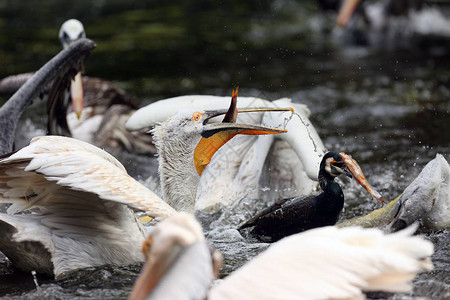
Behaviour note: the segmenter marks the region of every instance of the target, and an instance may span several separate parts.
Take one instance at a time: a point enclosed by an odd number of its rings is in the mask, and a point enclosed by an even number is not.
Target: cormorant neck
[[[323,169],[322,168],[319,172],[318,177],[319,183],[322,190],[325,190],[329,183],[334,182],[335,182],[334,179],[336,177],[334,177],[329,174]]]
[[[200,177],[197,173],[194,165],[193,154],[193,150],[188,140],[180,138],[174,138],[170,135],[171,131],[161,126],[157,126],[153,131],[154,137],[159,156],[159,171],[162,190],[165,201],[174,208],[179,211],[184,211],[193,213],[198,183]]]

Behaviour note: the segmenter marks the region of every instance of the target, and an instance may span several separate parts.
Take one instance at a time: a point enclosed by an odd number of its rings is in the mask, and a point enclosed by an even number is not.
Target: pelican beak
[[[370,195],[371,195],[380,202],[383,203],[388,203],[388,202],[385,198],[381,196],[381,194],[372,188],[370,184],[369,184],[362,171],[362,170],[356,161],[349,155],[345,153],[341,152],[340,154],[339,152],[340,157],[343,159],[345,164],[347,168],[360,185],[366,189]]]
[[[76,114],[79,119],[80,117],[82,112],[83,106],[83,92],[82,81],[81,72],[78,72],[75,76],[73,80],[71,82],[70,93],[71,91],[72,106],[73,110]]]
[[[361,0],[345,0],[345,2],[341,5],[336,22],[340,27],[345,27],[356,9]]]
[[[226,122],[206,124],[209,119],[221,115],[226,114],[232,119],[234,118],[232,115],[237,113],[237,109],[233,109],[230,117],[226,110],[208,111],[204,113],[206,116],[202,133],[202,138],[194,150],[194,164],[199,175],[201,175],[204,169],[209,163],[216,151],[237,134],[252,135],[262,135],[284,133],[288,130],[255,125],[231,123]],[[241,113],[254,112],[277,111],[293,111],[293,108],[251,108],[249,109],[240,110]]]
[[[131,296],[130,294],[129,300],[137,300],[146,299],[149,295],[156,287],[161,280],[167,274],[171,267],[176,261],[183,252],[184,251],[184,247],[176,243],[174,243],[163,252],[157,257],[147,257],[147,261],[144,265],[141,272],[140,276],[136,282],[133,289]]]
[[[140,276],[136,282],[130,295],[129,300],[160,299],[161,294],[166,295],[167,299],[173,298],[174,294],[179,294],[182,290],[190,300],[189,294],[193,293],[203,299],[200,295],[205,292],[217,274],[222,262],[222,257],[220,253],[214,249],[210,248],[204,241],[198,241],[184,246],[178,242],[172,241],[167,244],[161,252],[154,253],[151,255],[147,252],[147,261],[143,267]],[[166,289],[173,289],[174,286],[180,290],[174,293]],[[193,289],[183,290],[187,287],[193,286],[198,288]],[[167,243],[167,240],[158,242]],[[143,251],[150,251],[150,247],[148,250]]]

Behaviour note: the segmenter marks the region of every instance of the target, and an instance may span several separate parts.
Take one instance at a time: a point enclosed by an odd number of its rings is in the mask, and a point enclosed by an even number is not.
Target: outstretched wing
[[[362,229],[358,227],[352,227],[339,229],[335,227],[323,227],[291,236],[277,242],[255,259],[233,273],[212,289],[208,298],[216,300],[224,299],[334,299],[363,298],[362,291],[375,291],[402,292],[411,290],[410,282],[419,271],[432,269],[432,265],[429,258],[433,251],[432,243],[418,237],[410,237],[415,229],[410,229],[390,235],[384,235],[379,229]]]
[[[175,210],[152,192],[127,174],[123,166],[113,157],[102,150],[85,142],[65,137],[49,136],[32,139],[30,145],[6,158],[0,160],[0,199],[7,203],[13,203],[8,209],[8,213],[14,213],[34,208],[38,208],[44,211],[50,209],[49,205],[63,207],[70,211],[71,207],[88,203],[96,205],[93,201],[100,199],[106,202],[116,202],[144,211],[151,216],[164,218],[173,214]]]

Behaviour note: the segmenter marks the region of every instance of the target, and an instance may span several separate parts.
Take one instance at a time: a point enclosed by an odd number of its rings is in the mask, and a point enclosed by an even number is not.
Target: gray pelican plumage
[[[437,230],[450,227],[450,166],[441,154],[437,154],[435,158],[426,165],[415,180],[406,188],[400,197],[398,210],[390,225],[391,229],[398,230],[403,228],[421,219],[425,227]]]
[[[385,227],[387,230],[396,231],[419,221],[423,227],[433,230],[438,230],[450,227],[450,166],[441,154],[436,154],[436,157],[427,164],[416,178],[406,188],[400,195],[383,207],[373,211],[366,215],[346,220],[339,223],[338,226],[342,227],[347,226],[378,227]]]
[[[47,105],[48,118],[47,129],[47,134],[70,136],[110,150],[114,152],[126,150],[130,152],[141,154],[154,154],[156,150],[150,135],[143,131],[131,132],[125,129],[124,125],[129,116],[137,110],[138,105],[134,99],[112,83],[95,77],[81,76],[82,67],[72,80],[62,78],[58,81],[45,87],[42,92],[48,96]],[[62,23],[58,37],[64,49],[75,41],[86,36],[83,24],[79,20],[71,19]],[[34,73],[26,73],[6,77],[0,81],[0,94],[7,95],[13,93],[31,77]],[[69,97],[73,104],[69,107]],[[65,91],[70,88],[70,94]]]
[[[176,212],[168,203],[181,210],[192,211],[199,177],[195,166],[199,165],[236,134],[278,134],[287,130],[236,123],[207,123],[210,118],[225,114],[227,110],[211,111],[181,111],[154,129],[158,147],[161,178],[166,202],[128,175],[122,165],[112,156],[91,144],[67,137],[51,136],[35,138],[27,147],[0,159],[0,202],[12,204],[8,207],[7,214],[0,214],[0,226],[5,233],[0,239],[0,249],[16,266],[27,271],[33,270],[54,275],[59,278],[76,269],[105,264],[123,265],[143,260],[138,248],[144,238],[144,232],[131,209],[142,210],[152,217],[166,218]]]
[[[127,120],[138,108],[136,101],[112,83],[98,78],[84,76],[82,79],[80,73],[79,78],[83,84],[84,102],[84,112],[79,116],[75,109],[67,114],[67,121],[72,137],[94,144],[101,147],[105,147],[114,152],[126,150],[130,152],[141,154],[153,154],[157,151],[152,142],[151,135],[148,135],[146,131],[131,132],[125,129],[124,125]],[[77,39],[86,35],[82,22],[72,19],[63,23],[60,29],[59,38],[64,48]]]
[[[364,291],[406,292],[411,290],[411,281],[420,272],[432,269],[431,256],[433,252],[433,244],[421,237],[413,236],[414,226],[394,234],[384,234],[380,229],[363,229],[358,227],[338,228],[330,226],[311,230],[285,238],[274,244],[258,256],[211,287],[211,282],[217,272],[217,267],[220,263],[220,255],[205,242],[201,228],[193,217],[187,214],[177,214],[158,224],[144,244],[143,250],[147,260],[129,298],[130,300],[155,299],[208,299],[212,300],[231,299],[365,299]]]
[[[12,151],[13,147],[15,133],[19,117],[24,110],[39,93],[52,81],[58,78],[72,76],[76,73],[84,59],[96,45],[91,41],[86,39],[82,39],[62,51],[47,63],[28,80],[0,109],[0,126],[2,129],[0,136],[0,155]]]
[[[217,211],[221,207],[229,205],[243,198],[257,198],[261,185],[262,177],[265,177],[262,187],[267,187],[279,193],[270,197],[287,196],[295,196],[301,194],[308,194],[317,188],[317,175],[321,158],[325,152],[325,148],[313,125],[308,119],[309,111],[305,105],[294,103],[285,98],[273,101],[252,97],[239,97],[238,104],[238,111],[248,106],[273,107],[281,107],[292,106],[295,111],[294,116],[289,112],[258,114],[238,114],[238,121],[246,123],[253,122],[266,124],[273,127],[284,126],[289,131],[278,139],[273,136],[239,136],[225,145],[218,151],[204,171],[205,175],[201,177],[197,193],[196,210],[211,212]],[[224,108],[228,106],[229,97],[197,95],[170,98],[158,101],[140,109],[127,121],[126,126],[128,130],[140,130],[151,127],[167,119],[179,109],[190,107],[205,107],[211,109]],[[212,189],[216,191],[213,196],[205,191]],[[270,168],[272,172],[263,172],[264,168]]]

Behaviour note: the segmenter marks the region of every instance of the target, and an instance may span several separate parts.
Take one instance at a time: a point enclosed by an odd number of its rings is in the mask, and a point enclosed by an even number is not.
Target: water
[[[308,105],[312,112],[311,119],[328,149],[349,153],[358,161],[372,185],[388,199],[396,197],[415,178],[426,163],[440,153],[449,161],[450,93],[450,41],[449,37],[411,34],[405,36],[397,35],[401,28],[392,28],[395,34],[377,35],[378,43],[367,46],[342,46],[343,33],[333,27],[332,17],[324,15],[315,8],[315,2],[278,1],[270,2],[231,2],[227,4],[200,2],[156,3],[152,1],[127,2],[117,1],[101,2],[79,1],[71,8],[63,1],[49,1],[36,8],[17,1],[0,1],[0,57],[2,64],[0,76],[35,70],[60,48],[56,38],[60,24],[68,17],[77,17],[84,22],[88,36],[99,44],[86,63],[86,74],[114,81],[144,105],[154,100],[182,94],[206,94],[229,95],[235,84],[240,84],[240,95],[274,99],[286,97]],[[92,268],[78,272],[60,282],[42,276],[16,271],[4,257],[0,257],[0,298],[5,299],[94,299],[103,298],[126,299],[141,266]],[[249,198],[250,203],[240,215],[228,210],[206,229],[206,237],[226,256],[222,274],[228,274],[268,246],[240,236],[234,227],[265,204]],[[450,297],[450,265],[449,230],[434,232],[422,230],[423,234],[434,243],[436,252],[433,258],[436,270],[420,275],[415,281],[413,294],[389,296],[394,299],[409,299],[422,296],[432,299]],[[342,219],[362,215],[379,206],[354,181],[342,180],[346,201]],[[45,105],[38,101],[24,115],[16,143],[19,147],[26,145],[30,136],[42,134],[45,127]],[[144,181],[150,176],[156,176],[156,159],[123,153],[119,157],[133,176]],[[159,182],[153,177],[146,183],[156,188]]]

